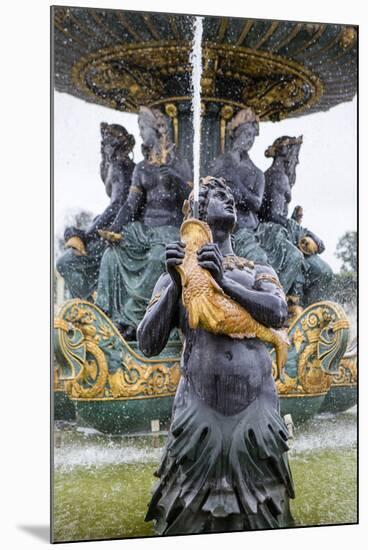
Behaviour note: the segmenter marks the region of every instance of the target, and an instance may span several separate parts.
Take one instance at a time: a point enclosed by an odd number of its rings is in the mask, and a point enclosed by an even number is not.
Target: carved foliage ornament
[[[205,43],[203,50],[202,98],[204,102],[216,102],[241,108],[251,107],[261,120],[277,120],[308,109],[319,100],[323,92],[322,81],[300,64],[272,53],[244,48],[210,43]],[[187,101],[191,99],[189,52],[190,45],[185,43],[178,45],[172,42],[153,42],[142,44],[122,44],[102,49],[80,58],[72,68],[72,82],[87,97],[116,109],[136,113],[140,105],[153,106],[168,102]]]

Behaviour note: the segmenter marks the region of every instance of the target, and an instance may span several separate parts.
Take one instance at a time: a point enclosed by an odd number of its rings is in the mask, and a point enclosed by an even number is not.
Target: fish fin
[[[215,300],[212,299],[205,295],[203,295],[191,300],[188,306],[188,319],[190,328],[194,329],[200,327],[211,332],[217,333],[219,326],[225,321],[225,314],[221,307],[216,304]]]

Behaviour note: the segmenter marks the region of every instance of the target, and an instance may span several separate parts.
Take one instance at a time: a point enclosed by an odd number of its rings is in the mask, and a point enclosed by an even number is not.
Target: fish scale
[[[195,219],[189,219],[183,222],[180,231],[181,239],[186,245],[185,256],[181,265],[176,267],[181,277],[183,303],[188,313],[188,321],[191,329],[200,328],[212,333],[227,335],[233,338],[257,338],[275,347],[277,367],[281,376],[287,359],[288,342],[284,333],[265,326],[254,319],[241,305],[225,294],[223,290],[216,282],[209,271],[199,266],[197,258],[197,252],[203,245],[213,242],[212,235],[210,228],[205,222]]]

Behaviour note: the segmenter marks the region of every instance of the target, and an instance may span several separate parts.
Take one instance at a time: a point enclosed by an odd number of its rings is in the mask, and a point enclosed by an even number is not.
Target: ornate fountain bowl
[[[57,384],[64,384],[65,393],[76,408],[80,422],[106,433],[146,433],[151,431],[153,420],[163,431],[169,426],[173,400],[180,377],[181,341],[172,339],[158,358],[148,359],[140,353],[136,343],[126,342],[106,315],[92,303],[76,299],[66,302],[62,307],[55,322],[55,335],[54,342],[58,368]],[[295,422],[303,421],[319,411],[330,390],[340,377],[349,335],[349,325],[345,313],[339,305],[326,301],[309,306],[293,323],[289,329],[288,336],[291,343],[283,381],[279,380],[277,366],[273,361],[273,373],[280,399],[282,415],[291,413]],[[272,359],[274,352],[270,351]]]

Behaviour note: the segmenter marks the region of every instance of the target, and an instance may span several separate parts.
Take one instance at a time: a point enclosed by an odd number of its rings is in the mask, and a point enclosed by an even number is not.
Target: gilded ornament
[[[216,334],[226,334],[233,338],[257,338],[272,345],[276,351],[276,362],[281,376],[287,359],[288,341],[283,332],[268,328],[255,321],[247,311],[236,302],[226,295],[207,270],[203,269],[198,265],[197,252],[200,247],[212,241],[212,232],[206,223],[196,219],[187,219],[181,226],[180,233],[182,242],[186,243],[185,256],[181,265],[177,267],[182,283],[182,300],[188,312],[188,318],[189,326],[193,329],[200,328]]]
[[[65,244],[66,249],[67,248],[72,248],[78,256],[79,255],[83,255],[83,256],[87,255],[86,251],[85,246],[81,238],[77,236],[72,236],[74,237],[69,238]]]

